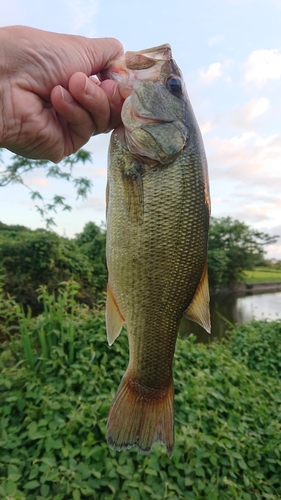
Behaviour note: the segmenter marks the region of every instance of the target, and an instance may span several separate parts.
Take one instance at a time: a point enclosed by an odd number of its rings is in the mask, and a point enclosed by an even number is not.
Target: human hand
[[[99,73],[109,59],[115,58],[123,53],[122,46],[117,40],[108,38],[100,39],[91,39],[78,36],[58,34],[20,26],[0,28],[0,147],[4,147],[17,154],[31,158],[49,159],[58,163],[62,158],[75,152],[85,144],[92,135],[107,132],[117,126],[121,122],[120,115],[123,102],[115,82],[108,80],[101,82],[89,76]]]

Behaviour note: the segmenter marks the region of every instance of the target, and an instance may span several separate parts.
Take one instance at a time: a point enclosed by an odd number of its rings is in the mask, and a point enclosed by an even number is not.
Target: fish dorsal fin
[[[210,334],[211,328],[210,316],[209,303],[209,290],[208,279],[207,264],[206,264],[199,284],[196,291],[192,301],[186,312],[184,314],[185,317],[197,323],[202,327]]]
[[[107,180],[106,189],[106,217],[107,215],[108,210],[109,198],[109,192],[110,188],[109,184],[109,180]]]
[[[108,284],[107,287],[106,311],[106,323],[107,337],[109,345],[112,345],[121,332],[122,326],[124,323],[124,319],[121,314],[115,300],[110,284]]]

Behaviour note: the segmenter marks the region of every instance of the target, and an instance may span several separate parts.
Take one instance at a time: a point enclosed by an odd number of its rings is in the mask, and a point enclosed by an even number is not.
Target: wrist
[[[6,106],[5,99],[6,101],[5,93],[6,95],[7,82],[9,75],[7,64],[7,50],[8,38],[10,37],[9,32],[9,27],[0,28],[0,55],[1,53],[0,60],[0,148],[5,147],[5,138],[6,134],[5,129],[5,125],[6,119],[5,120],[6,109],[5,111]]]
[[[11,66],[11,47],[15,42],[15,27],[6,27],[0,28],[0,103],[0,148],[7,147],[7,142],[9,135],[9,131],[11,128],[8,111],[11,110],[11,80],[13,77],[13,69]]]

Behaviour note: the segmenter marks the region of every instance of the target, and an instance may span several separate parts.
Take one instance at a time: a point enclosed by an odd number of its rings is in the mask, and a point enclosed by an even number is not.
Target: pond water
[[[228,328],[227,322],[222,319],[222,317],[233,324],[244,324],[254,319],[258,320],[267,319],[272,320],[281,319],[281,292],[255,294],[246,294],[242,296],[234,293],[227,295],[223,294],[213,295],[211,298],[210,305],[212,329],[211,336],[198,325],[188,320],[183,319],[180,326],[180,336],[184,337],[192,333],[196,335],[198,341],[207,343],[215,339],[224,337]]]

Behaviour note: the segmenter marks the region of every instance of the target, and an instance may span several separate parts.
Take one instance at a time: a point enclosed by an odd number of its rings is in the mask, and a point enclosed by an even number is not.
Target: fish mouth
[[[127,52],[122,56],[114,60],[109,61],[99,76],[100,80],[111,79],[117,83],[119,91],[124,100],[121,115],[122,125],[116,131],[119,140],[123,147],[127,149],[133,157],[142,163],[153,165],[163,165],[170,164],[179,154],[185,146],[188,136],[187,128],[178,117],[173,106],[166,105],[167,97],[165,83],[167,76],[173,74],[181,77],[181,73],[172,58],[172,52],[169,43],[160,46],[136,52]],[[182,108],[180,104],[180,113]]]
[[[118,85],[119,91],[121,95],[124,99],[131,95],[134,85],[136,79],[144,81],[155,82],[159,79],[162,67],[165,62],[171,60],[172,56],[171,48],[169,44],[163,44],[163,45],[149,49],[134,52],[132,51],[128,51],[122,56],[116,59],[109,61],[99,75],[100,80],[111,79],[115,81]]]

